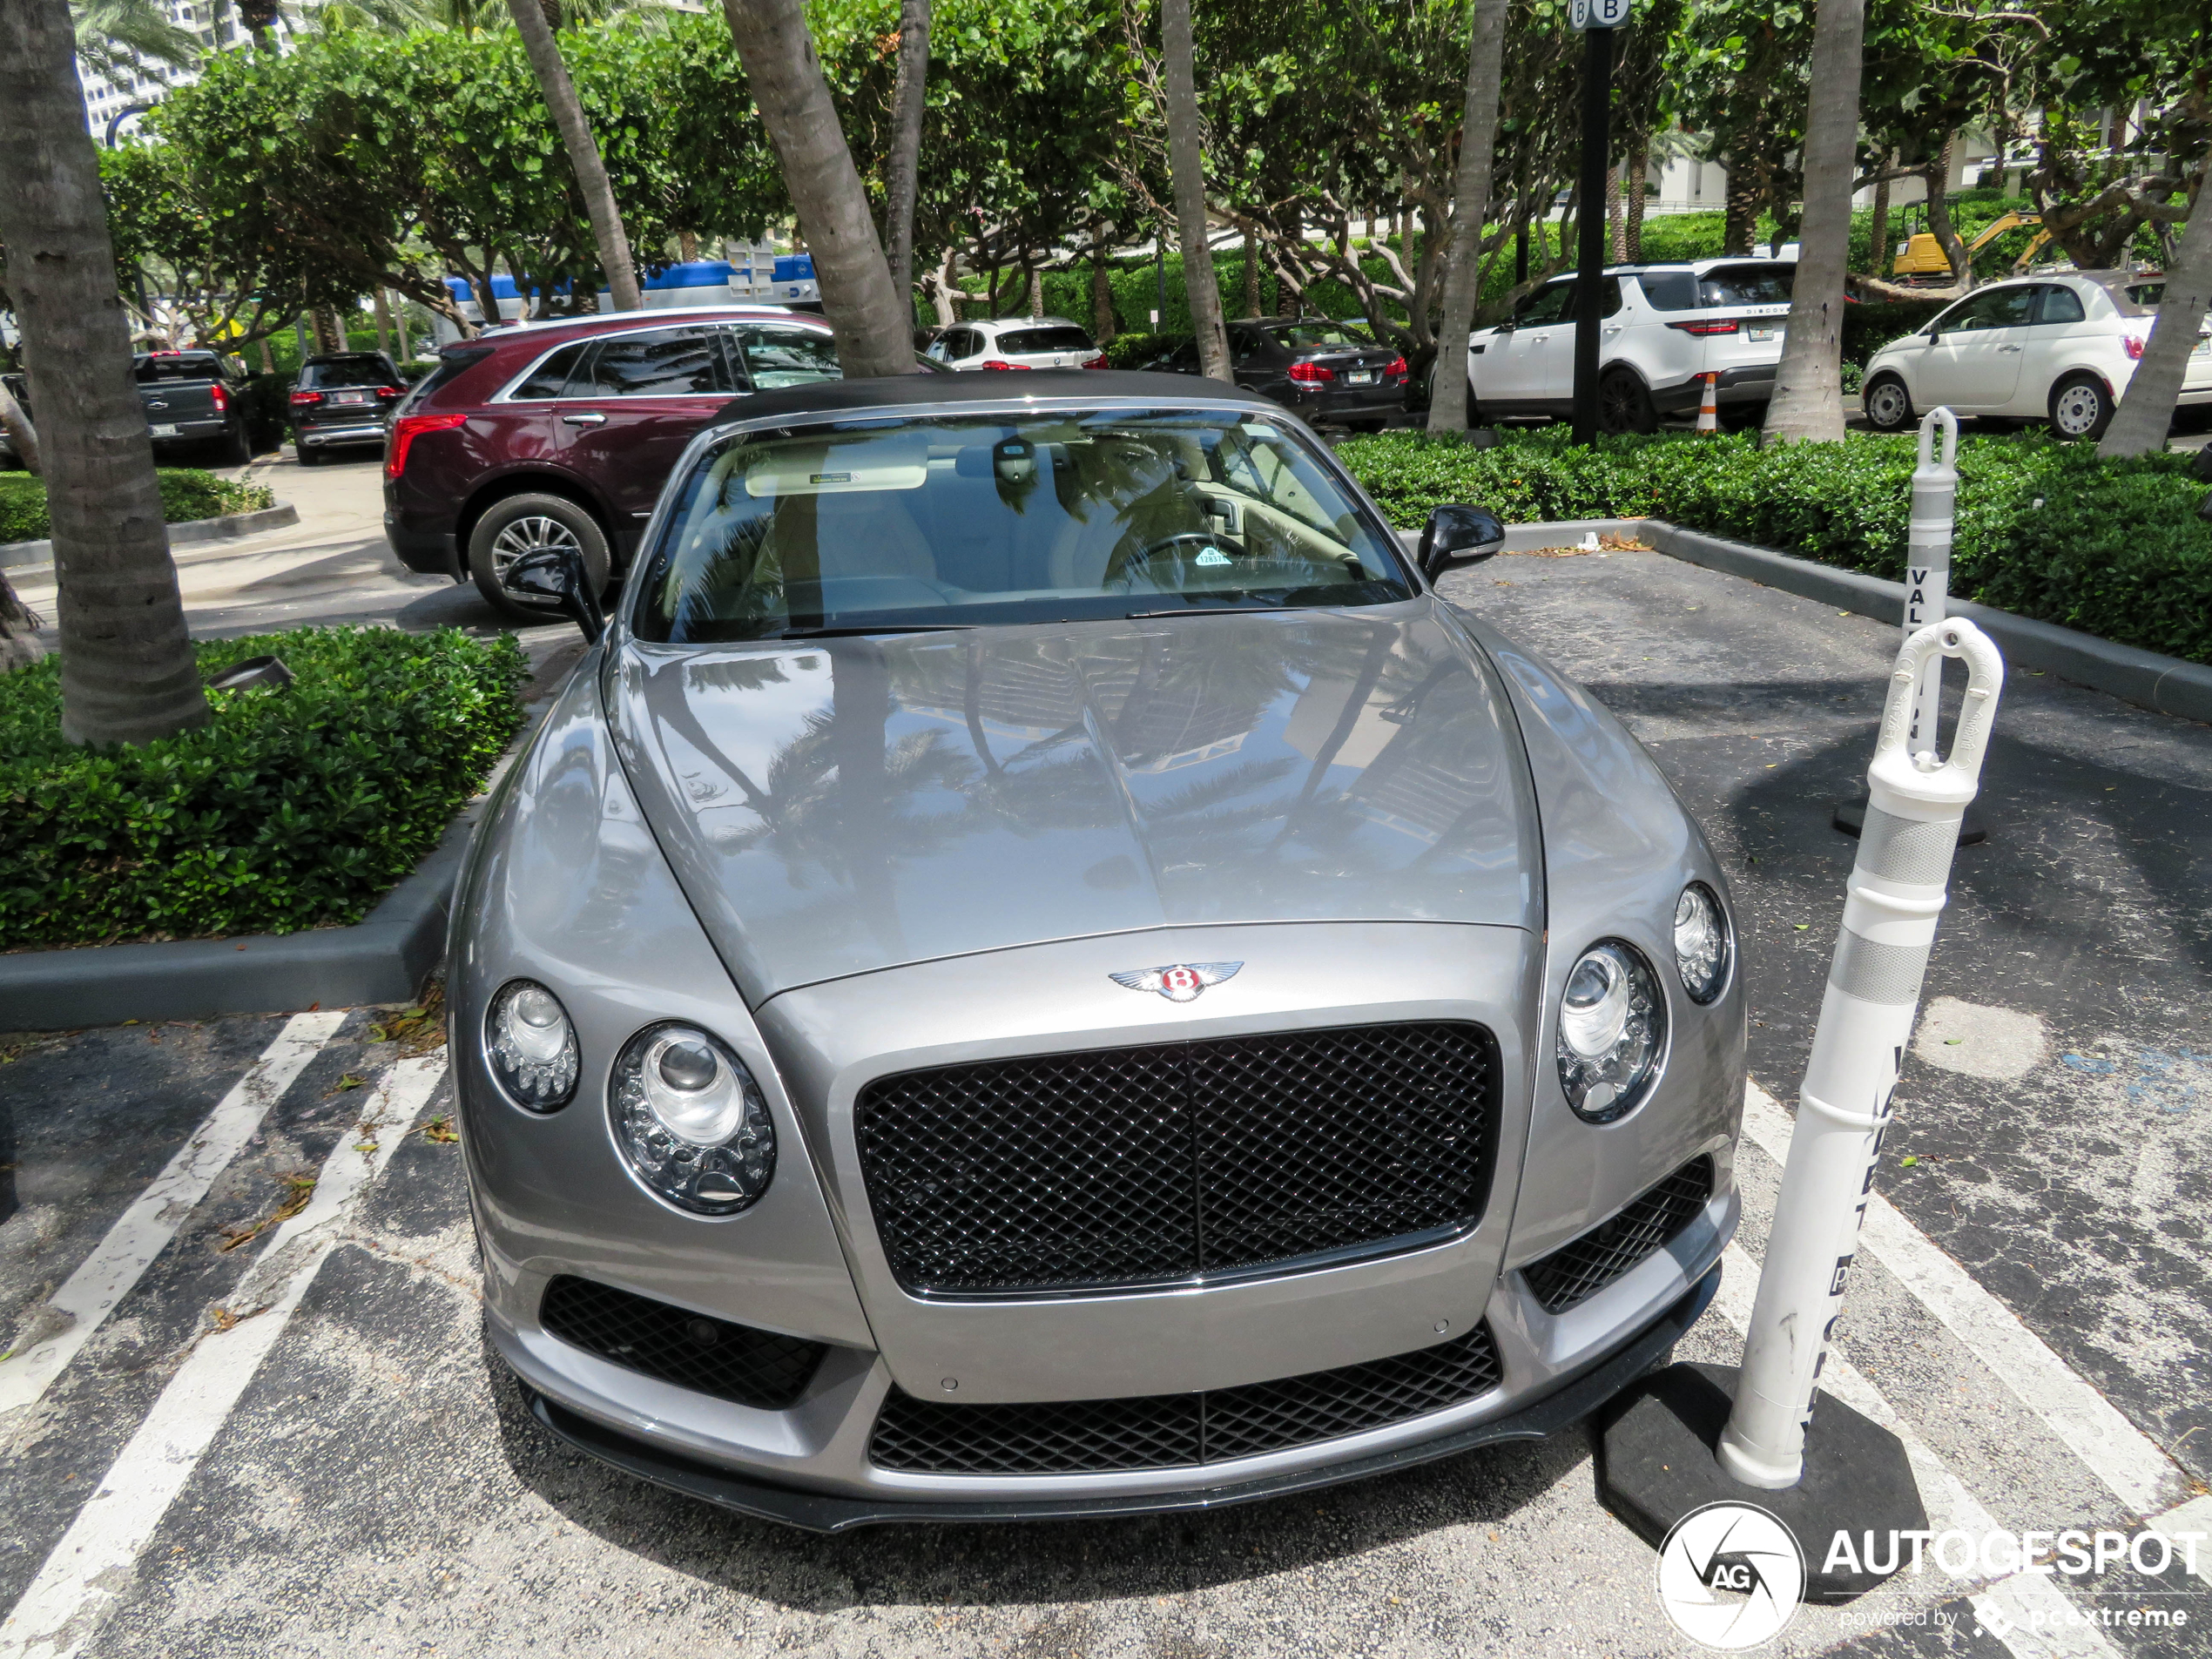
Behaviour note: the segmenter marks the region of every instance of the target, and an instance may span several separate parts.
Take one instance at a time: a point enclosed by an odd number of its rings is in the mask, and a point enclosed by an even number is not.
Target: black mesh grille
[[[541,1323],[550,1334],[601,1358],[678,1386],[762,1409],[786,1409],[799,1399],[826,1351],[826,1345],[723,1321],[579,1278],[562,1275],[550,1281],[541,1304]]]
[[[1269,1035],[997,1061],[894,1076],[869,1082],[856,1102],[856,1131],[869,1201],[894,1274],[906,1289],[960,1294],[1113,1286],[1227,1271],[1474,1223],[1487,1202],[1495,1134],[1495,1069],[1488,1032],[1471,1023],[1404,1023]]]
[[[878,1420],[871,1442],[870,1460],[886,1469],[942,1474],[1044,1474],[1164,1468],[1222,1461],[1325,1440],[1400,1421],[1477,1398],[1497,1386],[1501,1375],[1496,1352],[1486,1327],[1467,1337],[1413,1353],[1280,1380],[1205,1393],[1042,1404],[956,1405],[920,1400],[894,1388]]]
[[[1714,1171],[1710,1159],[1702,1157],[1685,1165],[1595,1228],[1524,1269],[1525,1278],[1541,1306],[1554,1315],[1578,1305],[1620,1278],[1676,1237],[1711,1198]]]

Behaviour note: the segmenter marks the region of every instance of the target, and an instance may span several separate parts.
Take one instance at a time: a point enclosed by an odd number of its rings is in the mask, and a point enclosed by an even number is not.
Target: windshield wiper
[[[1149,619],[1208,615],[1247,614],[1257,612],[1278,611],[1308,608],[1278,604],[1262,604],[1151,610],[1125,613],[1125,619]]]
[[[792,628],[781,631],[776,637],[786,640],[972,631],[974,624],[863,624]]]

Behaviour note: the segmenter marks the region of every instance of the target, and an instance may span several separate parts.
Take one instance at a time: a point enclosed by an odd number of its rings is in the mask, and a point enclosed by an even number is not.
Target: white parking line
[[[37,1400],[136,1284],[301,1071],[344,1023],[344,1011],[295,1015],[140,1196],[126,1210],[47,1305],[59,1327],[0,1362],[0,1424]]]
[[[231,1300],[237,1324],[205,1335],[192,1349],[0,1629],[0,1659],[71,1659],[84,1652],[116,1600],[135,1583],[134,1564],[276,1341],[366,1192],[385,1167],[446,1069],[441,1055],[401,1061],[388,1072],[361,1110],[369,1137],[347,1131],[323,1164],[309,1205],[277,1228]]]
[[[1980,1624],[2018,1659],[2117,1659],[2117,1650],[2097,1629],[2075,1622],[2073,1604],[2048,1575],[2022,1573],[1987,1584],[1969,1597]],[[1993,1516],[1892,1408],[1871,1382],[1832,1349],[1821,1372],[1821,1389],[1896,1434],[1907,1454],[1935,1531],[1958,1530],[1977,1538],[2000,1530]],[[1748,1330],[1759,1268],[1739,1245],[1732,1243],[1723,1255],[1727,1265],[1715,1305],[1738,1330]]]
[[[1878,1193],[1871,1197],[1862,1233],[1862,1244],[2027,1407],[2047,1425],[2136,1516],[2156,1514],[2182,1494],[2180,1474],[2165,1453],[2005,1306]],[[1786,1163],[1792,1124],[1774,1098],[1753,1082],[1747,1089],[1743,1132],[1778,1164]]]

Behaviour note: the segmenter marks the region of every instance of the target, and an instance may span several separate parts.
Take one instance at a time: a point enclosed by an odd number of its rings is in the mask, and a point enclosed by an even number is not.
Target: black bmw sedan
[[[1226,326],[1235,383],[1267,397],[1312,423],[1348,426],[1356,430],[1379,430],[1404,404],[1409,368],[1404,356],[1352,325],[1315,317],[1236,320]],[[1200,372],[1197,347],[1194,339],[1147,368],[1195,374]]]

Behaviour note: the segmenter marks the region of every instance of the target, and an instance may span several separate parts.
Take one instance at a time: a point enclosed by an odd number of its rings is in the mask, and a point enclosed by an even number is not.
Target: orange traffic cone
[[[1718,433],[1716,398],[1717,374],[1710,373],[1702,375],[1704,384],[1703,398],[1696,422],[1696,430],[1699,433]]]

